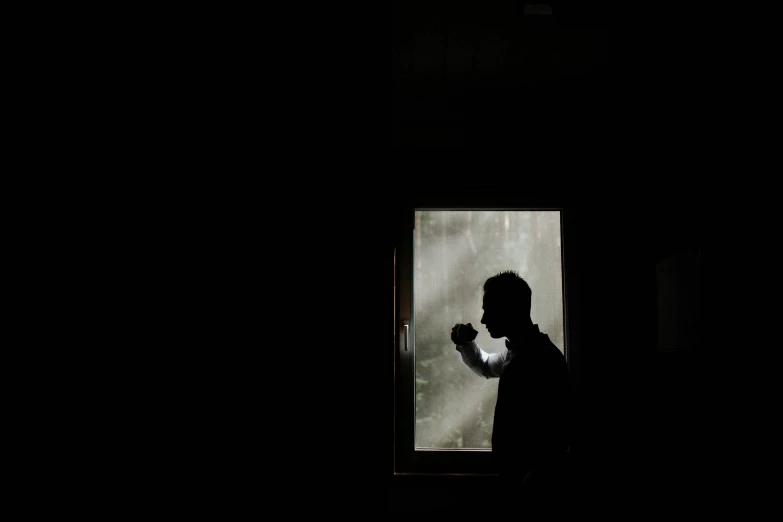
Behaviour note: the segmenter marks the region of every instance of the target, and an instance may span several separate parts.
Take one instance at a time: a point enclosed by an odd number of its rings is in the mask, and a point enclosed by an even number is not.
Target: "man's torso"
[[[497,403],[495,408],[492,441],[493,453],[500,463],[511,463],[518,467],[534,461],[540,456],[545,456],[565,451],[568,445],[567,438],[570,391],[567,364],[562,354],[544,333],[540,335],[536,342],[514,352],[512,356],[506,363],[499,382]]]

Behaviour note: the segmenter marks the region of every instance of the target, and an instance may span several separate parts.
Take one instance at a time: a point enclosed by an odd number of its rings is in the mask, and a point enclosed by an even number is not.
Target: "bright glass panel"
[[[462,449],[490,449],[494,409],[497,395],[498,380],[479,377],[465,365],[450,338],[451,328],[457,323],[471,323],[479,333],[476,341],[485,352],[492,353],[505,349],[504,339],[492,339],[481,322],[483,287],[485,280],[501,271],[514,270],[527,281],[532,291],[531,318],[557,347],[564,351],[564,336],[560,211],[435,211],[415,211],[414,250],[414,315],[416,410],[415,444],[417,448]]]

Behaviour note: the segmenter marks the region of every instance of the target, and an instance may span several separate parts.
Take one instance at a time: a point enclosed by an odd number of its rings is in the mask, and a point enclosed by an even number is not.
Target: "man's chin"
[[[488,334],[489,333],[491,337],[495,339],[505,337],[502,335],[500,335],[496,333],[494,333],[490,330],[488,330]]]

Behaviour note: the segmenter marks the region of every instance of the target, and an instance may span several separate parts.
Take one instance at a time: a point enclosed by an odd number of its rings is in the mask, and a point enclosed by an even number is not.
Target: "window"
[[[395,376],[395,472],[492,472],[491,449],[492,424],[498,381],[477,376],[465,365],[450,338],[451,328],[457,323],[470,323],[480,332],[476,340],[483,350],[490,353],[505,349],[505,339],[492,339],[481,324],[483,284],[486,279],[504,270],[514,270],[529,283],[532,291],[531,318],[570,361],[565,309],[561,209],[461,209],[417,208],[413,211],[413,227],[405,232],[395,252],[395,322],[397,329]]]

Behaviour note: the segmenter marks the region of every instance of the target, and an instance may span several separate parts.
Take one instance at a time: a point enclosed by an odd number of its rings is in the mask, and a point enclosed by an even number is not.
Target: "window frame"
[[[412,202],[399,213],[397,236],[394,250],[395,286],[394,394],[394,475],[495,475],[495,469],[490,449],[447,449],[415,450],[415,318],[413,314],[413,280],[414,270],[413,247],[415,239],[415,210],[532,211],[560,211],[561,255],[561,271],[563,295],[564,337],[564,353],[571,373],[572,389],[575,396],[579,393],[580,383],[578,334],[572,320],[576,303],[569,289],[573,284],[573,270],[568,264],[569,245],[567,236],[571,214],[565,206],[539,205],[509,205],[421,204],[424,202]],[[408,350],[405,346],[406,341],[405,324],[407,320],[408,326]]]

